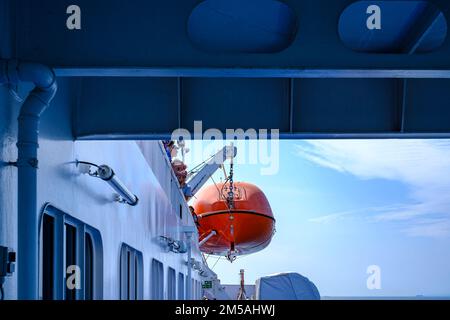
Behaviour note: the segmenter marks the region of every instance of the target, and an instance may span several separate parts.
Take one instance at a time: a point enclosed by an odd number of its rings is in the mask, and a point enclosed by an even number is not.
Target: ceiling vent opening
[[[216,53],[275,53],[283,50],[290,46],[296,35],[297,29],[297,18],[294,12],[285,3],[275,0],[206,0],[197,5],[190,14],[187,27],[189,39],[194,46],[202,51]]]
[[[341,15],[339,22],[339,36],[345,46],[355,51],[370,53],[387,53],[408,54],[432,52],[440,47],[445,42],[447,34],[447,23],[444,14],[434,5],[427,1],[358,1],[347,7]]]

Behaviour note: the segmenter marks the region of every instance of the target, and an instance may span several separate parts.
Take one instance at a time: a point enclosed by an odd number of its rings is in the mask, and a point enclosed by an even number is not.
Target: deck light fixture
[[[137,196],[133,194],[117,176],[114,172],[112,168],[106,165],[97,165],[93,163],[82,161],[77,161],[76,163],[82,173],[87,174],[94,177],[99,178],[106,182],[116,191],[118,196],[116,201],[121,203],[125,203],[131,206],[137,205],[139,200]],[[95,169],[91,170],[93,166]]]

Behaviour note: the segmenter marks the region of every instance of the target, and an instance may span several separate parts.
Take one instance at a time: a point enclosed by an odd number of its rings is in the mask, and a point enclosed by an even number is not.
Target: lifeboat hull
[[[200,246],[202,252],[215,255],[229,255],[230,253],[235,256],[253,253],[264,249],[270,242],[275,230],[275,221],[268,201],[264,194],[259,188],[252,184],[243,182],[234,183],[235,195],[232,207],[230,208],[228,203],[225,199],[229,188],[221,184],[209,186],[200,191],[193,205],[199,223],[198,228],[200,242],[213,232],[217,233]]]

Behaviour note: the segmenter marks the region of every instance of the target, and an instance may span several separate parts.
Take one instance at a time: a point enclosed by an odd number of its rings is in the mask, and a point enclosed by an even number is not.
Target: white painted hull
[[[38,205],[37,212],[40,216],[44,204],[50,204],[54,207],[96,229],[100,232],[103,248],[103,299],[120,299],[120,250],[123,242],[143,253],[143,299],[152,299],[152,258],[162,262],[164,271],[163,298],[169,299],[167,271],[169,267],[175,269],[176,275],[180,273],[187,276],[187,254],[169,252],[161,245],[160,236],[181,240],[186,239],[181,229],[183,225],[194,226],[191,215],[163,149],[159,141],[138,142],[132,141],[73,141],[71,137],[71,118],[69,104],[65,99],[65,91],[70,88],[68,81],[61,81],[58,97],[43,117],[41,124],[37,194]],[[16,161],[16,114],[20,104],[14,101],[5,88],[1,88],[0,95],[2,102],[0,113],[0,153],[3,164],[0,168],[0,245],[9,247],[17,251],[17,168],[6,165],[7,161]],[[104,181],[80,173],[75,163],[77,160],[109,165],[122,181],[139,199],[138,206],[131,206],[114,202],[114,190]],[[18,290],[17,285],[17,271],[5,283],[5,299],[16,299]],[[193,269],[192,274],[194,281],[193,299],[201,298],[201,281],[205,279]],[[192,240],[192,257],[202,263],[202,257],[198,247],[198,236],[195,231]],[[40,270],[40,294],[42,298],[42,270]],[[26,268],[30,266],[20,266],[20,253],[17,268]],[[42,265],[42,246],[40,252],[40,265]],[[22,86],[20,91],[25,91],[30,87]]]

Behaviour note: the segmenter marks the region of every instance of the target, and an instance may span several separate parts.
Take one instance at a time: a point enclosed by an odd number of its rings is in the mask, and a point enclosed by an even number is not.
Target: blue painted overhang
[[[73,122],[73,135],[79,139],[140,139],[169,137],[174,129],[182,127],[192,130],[194,120],[203,120],[203,131],[209,128],[230,129],[238,128],[279,129],[283,138],[396,137],[441,137],[450,135],[450,80],[444,79],[450,77],[450,43],[447,37],[439,49],[427,54],[370,54],[354,51],[346,47],[339,38],[338,27],[341,14],[353,1],[347,0],[283,1],[295,15],[297,27],[292,42],[283,51],[271,53],[206,52],[193,45],[188,35],[187,28],[191,13],[202,2],[195,0],[136,1],[88,0],[76,1],[82,10],[82,30],[70,31],[65,28],[66,8],[73,2],[66,0],[17,0],[9,2],[12,12],[16,12],[15,19],[9,20],[16,28],[12,38],[12,55],[17,58],[38,61],[55,67],[59,76],[81,76],[74,83],[72,90],[58,93],[77,96]],[[449,20],[450,2],[445,0],[432,1]]]
[[[302,76],[303,69],[326,70],[353,70],[357,69],[394,70],[450,70],[450,44],[448,37],[440,48],[427,55],[385,54],[365,54],[348,49],[340,40],[338,29],[340,16],[353,0],[320,0],[308,1],[284,0],[279,10],[283,17],[290,17],[289,11],[295,16],[296,32],[290,44],[283,51],[272,53],[251,53],[233,52],[216,54],[198,49],[189,38],[189,18],[195,9],[205,4],[198,0],[135,0],[131,1],[93,0],[78,0],[82,15],[82,30],[68,30],[65,26],[67,16],[66,9],[73,2],[68,0],[11,0],[12,11],[16,11],[15,56],[21,59],[38,61],[59,68],[70,68],[66,75],[81,75],[82,68],[102,68],[105,76],[111,69],[117,74],[121,67],[124,71],[150,69],[146,75],[164,76],[164,71],[172,76],[234,76],[252,76],[252,71],[259,72],[262,77],[282,76],[285,69],[287,76]],[[257,10],[252,10],[254,0],[241,0],[243,12],[252,19],[261,20],[267,25],[271,16],[266,11],[272,7],[260,5]],[[444,0],[432,1],[449,22],[450,1]],[[208,19],[205,23],[206,35],[213,37],[217,31],[217,21]],[[292,25],[283,18],[280,26],[272,27],[271,31],[291,33]],[[248,37],[249,28],[234,32],[234,37],[238,40]],[[397,12],[388,10],[383,18],[388,20],[397,16]],[[366,16],[365,12],[359,12],[354,21]],[[152,69],[160,70],[159,74],[151,74]],[[273,3],[274,1],[263,0],[263,3]],[[220,70],[215,73],[210,73],[212,69]],[[239,29],[234,24],[231,30]],[[320,76],[326,76],[330,74],[325,72]]]
[[[215,127],[225,133],[227,129],[269,129],[278,129],[282,139],[303,138],[426,138],[450,137],[450,79],[444,79],[329,79],[219,78],[96,78],[82,78],[79,101],[73,127],[75,137],[81,139],[169,139],[174,129],[182,127],[194,134],[194,121],[202,121],[202,132]]]

